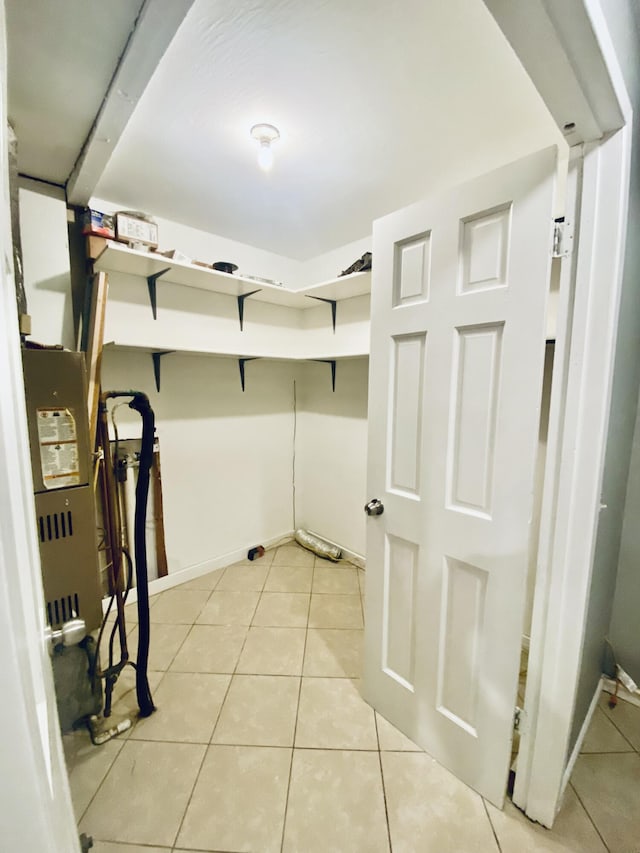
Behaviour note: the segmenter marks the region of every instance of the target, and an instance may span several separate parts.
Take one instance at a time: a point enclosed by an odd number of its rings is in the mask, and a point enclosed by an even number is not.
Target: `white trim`
[[[245,559],[249,548],[245,547],[202,562],[159,578],[149,580],[149,594],[154,595],[205,575],[213,571],[220,570],[228,566]],[[295,531],[290,531],[263,541],[264,549],[270,549],[294,540]],[[349,550],[336,543],[331,543],[342,549],[344,559],[361,569],[365,568],[365,558],[355,552]],[[127,597],[127,605],[137,602],[137,593],[134,587]],[[109,603],[109,598],[105,598],[102,603],[103,613],[107,610]]]
[[[568,784],[578,757],[581,751],[584,740],[588,731],[599,700],[603,690],[604,676],[600,679],[589,706],[587,713],[577,737],[577,739],[566,766],[561,785],[560,797],[562,797]]]
[[[615,67],[602,47],[602,26],[598,17],[597,0],[520,0],[483,0],[531,78],[561,131],[569,122],[575,127],[566,137],[570,146],[600,138],[607,133],[620,128],[625,122],[624,102],[617,84]]]
[[[247,552],[253,544],[247,547],[241,548],[225,554],[168,574],[162,577],[149,580],[149,594],[154,595],[205,575],[213,571],[219,570],[247,558]],[[290,531],[266,540],[261,544],[267,549],[283,544],[292,540],[295,532]],[[127,604],[137,602],[137,593],[134,587],[127,596]],[[105,598],[102,603],[104,613],[108,607],[110,598]]]
[[[570,256],[562,260],[557,320],[557,332],[551,391],[547,451],[539,532],[538,554],[524,706],[529,723],[525,732],[521,733],[513,802],[525,811],[531,775],[531,766],[541,741],[536,740],[538,713],[544,664],[544,643],[547,632],[551,579],[550,556],[557,511],[563,431],[567,406],[567,392],[571,345],[571,330],[574,314],[576,269],[580,235],[579,218],[582,190],[583,146],[571,149],[567,180],[565,218],[574,233],[574,247]]]
[[[44,637],[44,600],[37,537],[15,290],[9,196],[6,69],[7,59],[4,0],[0,0],[0,390],[0,572],[0,623],[2,630],[0,649],[0,670],[2,674],[3,700],[0,704],[0,751],[2,763],[0,819],[3,849],[54,853],[79,851],[79,842],[60,735],[51,667]]]
[[[530,753],[524,757],[525,777],[515,783],[514,801],[532,819],[551,827],[559,806],[571,731],[583,646],[599,514],[602,509],[600,499],[610,405],[627,217],[627,202],[631,129],[627,126],[597,146],[591,146],[585,154],[579,240],[577,254],[575,305],[572,324],[566,395],[560,441],[549,463],[559,465],[552,485],[558,497],[554,507],[549,503],[542,512],[553,513],[547,545],[539,557],[540,575],[536,584],[530,667],[535,679],[527,687],[526,703],[538,710],[532,717]]]
[[[531,725],[522,737],[513,800],[532,819],[551,827],[559,806],[565,777],[582,655],[593,563],[608,424],[627,223],[632,109],[599,0],[531,0],[526,4],[527,26],[522,26],[523,5],[501,0],[485,0],[560,127],[569,119],[577,123],[576,133],[567,139],[592,142],[586,147],[576,263],[575,305],[565,291],[565,314],[559,320],[550,429],[525,707]],[[540,53],[540,32],[552,33]]]
[[[134,26],[89,134],[68,179],[67,193],[70,204],[87,205],[110,158],[138,103],[164,54],[193,3],[193,0],[145,0]]]
[[[631,693],[621,684],[613,679],[607,678],[606,675],[603,679],[603,690],[610,694],[616,694],[619,701],[623,701],[634,705],[640,708],[640,692]],[[616,684],[617,686],[617,694],[616,691]]]

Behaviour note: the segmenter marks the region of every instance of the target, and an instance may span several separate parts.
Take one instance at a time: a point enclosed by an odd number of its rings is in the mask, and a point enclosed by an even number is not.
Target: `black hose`
[[[150,639],[150,625],[146,538],[146,521],[150,474],[153,461],[154,433],[154,414],[147,395],[136,391],[128,406],[140,414],[143,426],[139,464],[134,522],[134,537],[137,589],[138,627],[138,647],[136,673],[136,692],[141,717],[150,716],[156,709],[152,698],[147,674]]]
[[[138,412],[142,420],[142,434],[139,464],[134,522],[134,548],[136,568],[138,623],[138,647],[136,665],[136,693],[141,717],[150,716],[156,709],[152,698],[147,674],[150,638],[148,578],[146,544],[146,519],[150,474],[153,461],[154,429],[154,414],[146,394],[138,391],[127,391],[110,391],[103,394],[102,398],[132,397],[129,407]]]

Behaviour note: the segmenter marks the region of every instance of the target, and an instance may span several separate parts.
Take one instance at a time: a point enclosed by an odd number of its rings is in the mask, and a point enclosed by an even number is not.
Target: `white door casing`
[[[374,223],[369,416],[369,497],[383,500],[385,513],[367,520],[367,585],[364,688],[366,698],[382,714],[451,771],[498,806],[502,806],[507,782],[517,685],[543,369],[556,161],[556,150],[549,148]]]
[[[2,757],[0,823],[3,850],[48,853],[72,853],[80,849],[62,748],[50,660],[44,640],[44,604],[36,528],[13,271],[11,227],[8,182],[6,62],[6,39],[4,1],[0,0],[0,389],[0,586],[0,623],[4,632],[0,649],[0,666],[4,691],[0,709],[0,753]]]

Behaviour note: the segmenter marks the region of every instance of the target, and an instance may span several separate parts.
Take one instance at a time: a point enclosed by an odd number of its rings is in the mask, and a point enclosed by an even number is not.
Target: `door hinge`
[[[565,217],[558,217],[554,222],[551,256],[554,258],[562,258],[567,257],[571,254],[573,238],[573,230],[569,224],[565,221]]]
[[[525,710],[517,706],[516,707],[514,713],[513,724],[513,728],[514,732],[522,733],[526,719]]]

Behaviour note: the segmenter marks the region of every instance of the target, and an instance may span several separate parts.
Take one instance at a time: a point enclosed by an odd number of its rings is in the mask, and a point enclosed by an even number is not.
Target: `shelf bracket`
[[[335,334],[336,324],[337,300],[320,297],[315,296],[307,295],[307,298],[311,298],[328,304],[331,306],[332,324],[334,334]]]
[[[260,292],[260,289],[257,289],[248,293],[239,295],[237,297],[238,310],[240,326],[240,330],[243,331],[244,306],[244,302],[247,298]]]
[[[335,394],[336,376],[336,360],[328,359],[313,359],[313,361],[320,363],[328,363],[331,367],[331,372],[332,390]]]
[[[161,358],[165,355],[175,352],[174,350],[168,350],[166,351],[159,351],[151,353],[153,364],[154,375],[156,388],[159,393],[160,391],[160,384],[161,370],[160,366]]]
[[[258,357],[247,357],[238,359],[239,371],[240,371],[241,387],[243,394],[245,390],[245,365],[247,361],[257,360]]]
[[[157,320],[157,306],[156,283],[159,278],[171,270],[171,266],[154,274],[147,276],[148,292],[154,320]]]

